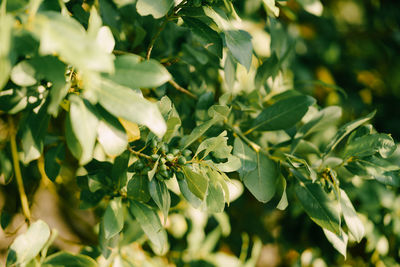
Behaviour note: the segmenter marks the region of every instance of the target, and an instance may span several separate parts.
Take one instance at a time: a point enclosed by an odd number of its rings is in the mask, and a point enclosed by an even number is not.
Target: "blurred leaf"
[[[156,87],[160,86],[170,80],[171,76],[164,66],[159,63],[160,62],[154,60],[138,61],[138,57],[135,55],[128,54],[126,55],[122,55],[117,57],[115,61],[115,73],[108,75],[104,75],[109,79],[121,85],[131,88],[147,88]]]
[[[306,180],[301,173],[296,170],[291,169],[291,171],[295,177],[300,180],[295,187],[295,191],[298,198],[304,209],[311,219],[320,226],[334,233],[339,235],[341,233],[340,220],[340,207],[339,202],[328,195],[319,184],[310,182],[312,181],[306,181]]]
[[[198,173],[193,171],[187,166],[183,166],[182,170],[183,170],[189,190],[197,197],[202,200],[204,200],[208,185],[208,179],[201,174]]]
[[[173,6],[174,2],[173,0],[138,0],[136,6],[138,13],[142,16],[151,15],[155,18],[157,19],[162,17],[166,15],[172,6]]]
[[[80,254],[76,255],[72,254],[68,252],[62,252],[64,251],[53,254],[46,258],[42,265],[44,267],[55,267],[59,266],[72,267],[96,267],[98,266],[96,262],[91,258],[88,256]]]
[[[305,137],[313,133],[324,129],[330,125],[334,125],[340,118],[342,115],[342,110],[340,107],[336,106],[330,106],[321,110],[317,113],[306,123],[300,127],[295,136],[295,138]]]
[[[272,199],[275,194],[277,184],[279,180],[278,171],[277,167],[274,161],[272,160],[266,155],[260,152],[256,153],[256,163],[257,165],[255,169],[244,174],[242,179],[246,187],[253,195],[258,201],[265,203]]]
[[[301,95],[299,96],[295,96],[283,99],[264,109],[254,120],[252,124],[252,130],[265,131],[271,131],[283,129],[286,129],[293,126],[299,121],[300,121],[307,111],[309,107],[315,103],[315,99],[309,96]]]
[[[342,211],[344,219],[348,228],[350,232],[357,242],[360,242],[362,238],[363,238],[365,233],[364,226],[358,216],[350,200],[345,191],[341,189],[340,192],[340,197],[341,195],[340,202]]]
[[[34,85],[38,82],[35,78],[35,69],[25,60],[26,61],[22,61],[12,68],[11,73],[11,80],[16,84],[20,86],[32,86]]]
[[[165,231],[162,227],[161,223],[157,215],[151,208],[146,205],[136,201],[130,201],[130,210],[138,222],[139,222],[140,226],[149,239],[156,249],[156,253],[162,254],[166,253],[167,239],[167,235]]]
[[[129,121],[147,126],[153,132],[160,137],[163,136],[166,131],[166,124],[156,104],[150,102],[137,93],[125,87],[119,86],[109,81],[102,79],[102,85],[97,92],[99,100],[99,102],[105,109],[116,117],[120,117]]]
[[[10,15],[0,14],[0,41],[1,39],[0,48],[0,92],[8,81],[11,69],[11,64],[9,56],[11,45],[11,34],[14,22],[14,18]]]
[[[233,56],[229,51],[226,56],[224,67],[225,82],[226,82],[228,91],[229,90],[233,90],[235,79],[236,81],[236,62]]]
[[[157,179],[152,179],[149,183],[149,191],[152,198],[160,210],[162,211],[164,219],[164,223],[165,225],[167,219],[169,210],[171,205],[171,198],[167,187],[165,183],[160,181]]]
[[[376,112],[375,111],[367,115],[358,119],[348,123],[342,126],[335,135],[327,146],[324,152],[324,155],[326,155],[332,151],[340,142],[343,138],[344,138],[354,130],[363,124],[368,121],[374,116]]]
[[[274,77],[276,76],[278,72],[280,67],[279,60],[276,54],[277,53],[273,53],[267,60],[262,63],[262,65],[258,67],[257,72],[255,78],[255,84],[256,88],[260,88],[266,82],[269,77]]]
[[[55,147],[50,148],[45,154],[45,159],[44,166],[45,172],[47,176],[50,180],[54,182],[56,179],[60,171],[61,167],[61,162],[65,157],[65,148],[64,144],[61,143]]]
[[[140,139],[140,132],[139,128],[137,124],[126,120],[121,118],[118,118],[119,121],[124,128],[126,132],[128,138],[128,142],[132,142]]]
[[[275,4],[275,0],[262,0],[263,3],[266,11],[270,16],[278,17],[279,15],[279,9]]]
[[[70,110],[69,115],[72,129],[79,143],[82,150],[82,153],[79,158],[79,162],[83,165],[87,163],[92,159],[93,155],[93,151],[97,135],[99,120],[96,112],[89,102],[83,99],[76,95],[70,95],[69,99],[70,101]]]
[[[114,198],[109,202],[104,214],[103,218],[103,222],[102,226],[104,227],[104,233],[105,239],[109,239],[113,237],[118,234],[122,230],[124,223],[124,214],[123,210],[122,201],[120,197],[116,198]]]
[[[47,224],[43,220],[38,220],[30,225],[28,229],[25,233],[18,236],[12,243],[8,252],[6,266],[23,266],[39,254],[39,253],[46,243],[50,236],[50,230]]]

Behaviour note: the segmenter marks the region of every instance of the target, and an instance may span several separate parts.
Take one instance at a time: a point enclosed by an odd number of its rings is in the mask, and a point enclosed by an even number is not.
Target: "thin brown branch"
[[[182,87],[173,80],[169,80],[168,82],[177,90],[188,95],[189,96],[195,99],[197,99],[197,96],[192,93],[186,89]]]
[[[130,147],[128,147],[128,150],[133,154],[139,157],[141,157],[145,158],[149,160],[152,160],[150,156],[147,155],[140,152],[134,150]]]
[[[149,60],[151,55],[152,50],[154,46],[155,42],[160,34],[164,29],[166,25],[169,20],[169,16],[165,17],[163,22],[160,27],[155,34],[151,40],[148,48],[146,54],[146,60]]]

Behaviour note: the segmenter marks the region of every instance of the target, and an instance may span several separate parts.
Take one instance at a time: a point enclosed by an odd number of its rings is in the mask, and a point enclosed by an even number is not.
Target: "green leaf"
[[[225,33],[225,38],[226,44],[228,48],[237,61],[245,67],[249,72],[251,66],[253,49],[251,41],[251,35],[245,31],[241,30],[226,30]]]
[[[18,236],[12,243],[8,252],[6,266],[23,266],[35,257],[42,249],[46,243],[50,236],[50,230],[47,224],[43,220],[38,220],[30,225],[28,229],[25,233]]]
[[[233,154],[239,158],[241,162],[241,166],[239,170],[238,171],[241,177],[242,177],[247,173],[253,171],[257,166],[257,156],[256,152],[249,147],[238,137],[236,137],[234,143],[234,145]]]
[[[167,127],[167,131],[163,137],[163,141],[168,144],[174,136],[178,135],[181,124],[181,120],[178,113],[175,108],[170,99],[166,96],[162,97],[158,104],[160,110],[166,120]]]
[[[146,175],[135,175],[129,181],[127,187],[127,193],[128,197],[138,201],[145,202],[149,201],[151,197],[149,190],[149,180]]]
[[[275,0],[262,0],[262,2],[266,11],[270,16],[277,17],[279,16],[279,9],[275,4]]]
[[[40,40],[40,53],[44,55],[58,55],[62,58],[64,62],[71,64],[79,70],[84,71],[112,72],[115,69],[113,64],[114,56],[105,48],[101,38],[97,39],[98,32],[94,33],[87,33],[82,25],[74,19],[69,16],[64,16],[58,12],[48,11],[37,14],[34,21],[34,32]],[[95,30],[100,30],[97,26]]]
[[[14,20],[12,16],[7,14],[0,14],[0,41],[1,39],[0,46],[0,92],[8,81],[11,69],[11,64],[9,56],[11,45],[12,27],[13,29]]]
[[[195,35],[201,44],[212,53],[222,59],[222,40],[218,33],[216,32],[207,25],[200,20],[195,18],[191,18],[183,15],[183,19],[186,25],[190,28],[191,32]]]
[[[114,163],[112,166],[111,174],[112,180],[114,187],[116,190],[120,190],[121,188],[125,187],[127,180],[127,175],[128,165],[130,157],[130,153],[131,154],[129,150],[125,150],[124,153],[123,153],[116,158],[115,157]]]
[[[82,150],[82,153],[79,158],[79,162],[83,165],[87,163],[92,159],[93,155],[93,151],[97,135],[97,131],[99,122],[96,112],[89,102],[83,99],[76,95],[72,95],[69,97],[70,103],[70,109],[69,116],[71,124],[72,129],[77,139]]]
[[[299,180],[295,187],[295,192],[298,198],[304,209],[311,219],[320,226],[340,236],[341,231],[340,222],[340,207],[339,202],[330,195],[327,194],[319,184],[310,182],[299,172],[297,170],[291,169],[291,171],[295,177]]]
[[[156,249],[156,253],[162,254],[166,253],[167,239],[167,235],[165,231],[162,227],[160,220],[156,213],[151,208],[146,205],[136,201],[130,201],[130,210],[138,222],[139,222],[140,226],[151,242]]]
[[[265,203],[272,199],[275,194],[276,190],[277,184],[279,180],[278,170],[275,162],[266,155],[262,153],[256,153],[256,162],[257,166],[254,170],[244,173],[242,178],[244,183],[246,187],[253,195],[258,201]]]
[[[295,136],[295,138],[306,137],[312,133],[322,130],[323,130],[327,127],[334,124],[339,120],[342,115],[342,110],[340,107],[336,106],[330,106],[321,110],[317,113],[307,122],[302,126],[300,127]]]
[[[350,232],[357,242],[360,242],[363,237],[364,237],[365,231],[364,226],[358,216],[350,200],[345,191],[341,189],[340,192],[340,197],[341,195],[340,202],[342,211],[344,219],[348,228]]]
[[[338,252],[340,252],[346,259],[346,252],[348,240],[348,236],[342,230],[340,235],[334,233],[326,229],[323,229],[323,231],[325,235],[328,240]]]
[[[162,211],[164,219],[164,223],[165,225],[167,219],[169,210],[171,205],[171,199],[170,194],[167,187],[165,183],[160,181],[157,179],[152,179],[149,183],[149,191],[152,198],[161,211]]]
[[[109,112],[116,117],[120,117],[129,121],[144,125],[146,126],[159,137],[162,137],[166,131],[166,124],[156,104],[147,100],[137,93],[130,89],[116,84],[110,81],[103,79],[100,87],[97,92],[99,103]]]
[[[69,116],[67,116],[65,120],[65,132],[66,142],[69,150],[74,157],[78,159],[81,158],[82,153],[82,149],[77,138],[74,133],[74,132],[72,128],[71,121]]]
[[[354,130],[363,124],[368,121],[374,116],[376,112],[375,111],[365,116],[353,121],[346,124],[341,127],[340,128],[329,144],[327,146],[324,152],[324,155],[326,155],[332,151],[340,142],[343,138],[344,138]]]
[[[189,190],[197,197],[202,200],[204,200],[208,185],[208,179],[201,174],[197,173],[192,170],[187,166],[184,166],[182,169],[186,179]]]
[[[203,136],[210,127],[223,119],[222,118],[221,116],[214,116],[213,118],[205,122],[198,126],[192,131],[190,135],[185,137],[184,145],[182,149],[182,150],[186,148],[198,139]]]
[[[115,61],[115,72],[111,75],[103,75],[110,79],[118,84],[131,88],[149,88],[156,87],[160,86],[168,81],[172,78],[170,74],[163,65],[162,65],[157,61],[154,60],[138,61],[138,57],[135,55],[128,54],[126,55],[122,55],[117,57]]]
[[[251,130],[266,131],[271,131],[285,129],[289,128],[293,126],[299,121],[300,121],[307,111],[309,107],[315,103],[315,99],[309,96],[301,95],[299,96],[295,96],[283,99],[264,109],[253,121]]]
[[[187,181],[184,179],[182,180],[178,180],[179,189],[184,197],[194,208],[198,208],[201,206],[202,202],[202,200],[192,193],[190,189],[189,188]]]
[[[372,134],[366,135],[356,138],[347,144],[346,148],[344,153],[346,157],[350,157],[354,156],[361,157],[370,156],[378,152],[383,158],[387,158],[395,151],[397,147],[393,139],[390,135],[385,134],[381,134],[375,133],[377,134]]]
[[[109,202],[103,217],[103,221],[104,233],[105,239],[109,239],[113,237],[118,234],[122,230],[124,223],[124,209],[123,211],[122,201],[120,197],[116,198],[114,198]]]
[[[61,167],[60,163],[65,157],[65,148],[64,144],[61,143],[55,147],[50,148],[45,154],[45,156],[44,169],[47,176],[50,180],[54,182],[56,179],[60,171]]]
[[[28,163],[40,157],[43,151],[44,144],[44,140],[47,132],[50,117],[47,113],[47,108],[44,104],[37,113],[33,112],[29,112],[21,128],[22,134],[22,146],[24,153],[24,157],[23,162]]]
[[[141,16],[145,16],[150,15],[157,19],[162,17],[166,15],[171,8],[173,6],[174,2],[173,0],[138,0],[136,5],[137,11]]]
[[[71,267],[98,267],[97,263],[93,259],[88,256],[79,254],[78,255],[70,254],[72,253],[62,251],[54,254],[46,258],[42,265],[44,267],[56,267],[60,266]]]
[[[118,120],[114,117],[104,111],[100,110],[101,118],[98,125],[97,134],[97,139],[103,148],[107,155],[112,156],[117,156],[126,150],[128,143],[128,138],[124,128]]]
[[[265,84],[265,83],[270,76],[274,77],[276,76],[278,72],[280,67],[279,60],[276,54],[277,53],[273,53],[262,65],[258,67],[257,72],[255,78],[255,87],[258,88]]]
[[[234,83],[236,79],[236,62],[233,56],[229,51],[226,56],[224,67],[224,71],[225,81],[226,82],[228,91],[232,91],[234,86]]]
[[[228,138],[226,137],[227,133],[226,131],[223,131],[219,136],[215,137],[209,138],[204,141],[199,145],[195,154],[196,157],[200,152],[204,151],[202,154],[202,158],[205,158],[211,151],[215,157],[223,159],[223,158],[227,158],[227,157],[230,153],[232,149],[232,147],[227,145],[227,142]]]
[[[233,172],[239,170],[241,167],[241,160],[237,157],[233,155],[229,154],[226,162],[219,163],[215,163],[213,164],[219,171],[224,172]]]
[[[16,84],[20,86],[31,86],[36,85],[37,81],[35,77],[36,72],[32,65],[29,64],[28,61],[24,60],[19,63],[15,66],[13,68],[11,71],[11,80]]]
[[[221,175],[219,173],[213,170],[209,169],[208,171],[207,169],[207,175],[209,178],[209,184],[208,186],[206,198],[205,197],[207,207],[207,211],[211,213],[218,213],[223,212],[225,205],[224,191],[219,181],[222,179],[217,177]]]

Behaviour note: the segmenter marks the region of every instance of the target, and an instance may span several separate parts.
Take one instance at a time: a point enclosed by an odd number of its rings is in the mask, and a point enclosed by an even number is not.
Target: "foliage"
[[[317,252],[317,245],[297,242],[283,234],[274,237],[286,257],[290,251],[300,251],[294,259],[286,258],[287,265],[303,264],[310,250],[315,258],[320,253],[327,265],[345,262],[347,246],[356,247],[355,242],[361,242],[364,260],[369,262],[368,253],[373,252],[370,262],[384,262],[390,265],[400,258],[396,246],[400,242],[398,235],[390,241],[391,252],[380,243],[389,241],[377,232],[383,207],[392,213],[393,229],[383,230],[398,234],[400,222],[395,205],[376,203],[371,209],[368,194],[395,196],[395,189],[400,186],[400,166],[396,162],[396,145],[390,134],[378,133],[370,123],[375,111],[342,124],[340,105],[319,106],[315,97],[295,86],[294,73],[295,38],[286,26],[285,18],[291,11],[291,3],[264,0],[239,3],[223,0],[125,0],[65,1],[35,0],[8,1],[2,0],[0,16],[0,134],[0,163],[2,183],[16,194],[8,195],[1,213],[1,226],[5,230],[20,207],[7,205],[19,193],[21,209],[29,225],[28,230],[16,238],[9,249],[6,266],[123,266],[146,265],[255,266],[266,238],[250,225],[260,223],[253,208],[265,207],[269,214],[286,217],[273,225],[289,229],[302,226],[296,233],[312,235],[317,227],[304,222],[305,215],[321,228],[327,240],[344,258],[332,252]],[[75,209],[74,192],[79,190],[79,208],[93,211],[99,218],[95,230],[98,237],[96,244],[86,244],[80,254],[74,254],[51,247],[58,233],[41,220],[34,220],[30,213],[29,202],[38,184],[49,179],[59,190],[71,193],[62,200]],[[248,10],[256,11],[263,20],[261,29],[253,30],[236,12],[246,18]],[[297,6],[310,10],[309,1],[298,1]],[[241,229],[234,221],[237,216],[249,228]],[[254,234],[250,242],[248,234],[242,234],[242,242],[236,242],[241,231]],[[341,88],[321,82],[322,85],[338,92]],[[348,264],[359,260],[350,252]],[[264,41],[270,36],[270,48]],[[311,1],[321,8],[320,1]]]

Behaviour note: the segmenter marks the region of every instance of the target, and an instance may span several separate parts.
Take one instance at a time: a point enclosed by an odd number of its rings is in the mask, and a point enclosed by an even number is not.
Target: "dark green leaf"
[[[346,124],[341,127],[340,128],[329,144],[327,146],[324,152],[324,155],[326,155],[332,151],[340,142],[343,138],[344,138],[354,130],[363,124],[368,121],[375,115],[375,111],[365,116],[353,121]]]
[[[207,25],[200,20],[184,16],[182,17],[185,23],[196,36],[201,44],[207,48],[208,50],[220,58],[222,58],[222,42],[221,38],[217,32],[216,32]]]
[[[88,256],[79,254],[75,255],[68,252],[66,252],[62,251],[54,254],[46,258],[42,265],[44,267],[57,267],[61,266],[70,267],[96,267],[98,266],[96,262],[91,258]]]
[[[113,198],[109,203],[104,214],[102,227],[103,225],[104,229],[104,235],[105,239],[109,239],[113,237],[119,233],[122,229],[124,224],[124,212],[121,198]]]
[[[247,188],[255,197],[259,201],[265,203],[272,199],[275,194],[277,185],[279,181],[279,177],[277,168],[276,163],[272,160],[266,155],[262,153],[256,153],[256,162],[257,166],[254,170],[244,173],[242,180]]]
[[[258,67],[257,72],[255,78],[255,84],[256,88],[260,88],[267,80],[268,78],[272,76],[272,77],[276,76],[278,72],[280,67],[279,60],[276,54],[277,53],[273,53],[262,65]]]
[[[47,177],[54,182],[58,175],[60,171],[61,167],[60,163],[65,157],[65,148],[63,144],[59,144],[58,146],[50,148],[45,154],[45,160],[44,167]]]
[[[383,158],[387,158],[389,156],[395,151],[397,147],[394,141],[390,135],[384,134],[378,134],[374,134],[366,135],[356,138],[352,141],[348,143],[345,149],[344,153],[346,157],[350,157],[354,156],[361,157],[370,156],[378,152]]]
[[[229,30],[225,32],[225,38],[226,44],[228,48],[237,61],[241,64],[249,71],[251,65],[253,48],[251,41],[251,36],[246,31],[240,30]]]
[[[291,171],[295,177],[299,180],[295,187],[295,191],[298,198],[304,209],[311,219],[320,226],[340,236],[341,230],[340,223],[340,206],[339,202],[330,195],[328,195],[320,185],[316,183],[312,183],[311,181],[305,181],[303,175],[296,170],[292,169]]]
[[[299,121],[300,121],[307,111],[309,107],[315,103],[315,99],[309,96],[302,95],[291,97],[281,100],[266,108],[255,118],[252,124],[252,130],[265,131],[271,131],[283,129],[286,129],[295,125]]]
[[[111,174],[112,179],[114,186],[115,189],[119,190],[126,185],[127,179],[127,172],[130,155],[130,153],[128,150],[124,150],[126,151],[116,158],[112,167]]]
[[[0,92],[9,79],[9,77],[11,70],[11,64],[9,56],[11,45],[11,34],[14,22],[14,18],[10,15],[6,15],[0,14],[0,41],[1,39],[0,48]]]
[[[156,253],[163,254],[166,252],[167,240],[167,235],[165,231],[162,227],[160,220],[156,213],[151,208],[146,205],[136,201],[130,201],[130,210],[138,222],[139,222],[140,226],[156,249]]]
[[[151,197],[149,190],[149,180],[146,175],[134,175],[129,181],[127,187],[127,193],[128,197],[138,201],[145,202],[149,201]]]
[[[50,230],[48,226],[44,221],[38,220],[30,225],[28,229],[25,233],[18,236],[13,242],[10,247],[7,257],[7,261],[6,266],[23,266],[35,257],[39,253],[46,243],[50,236]]]

